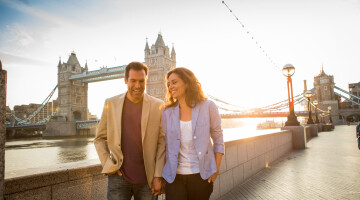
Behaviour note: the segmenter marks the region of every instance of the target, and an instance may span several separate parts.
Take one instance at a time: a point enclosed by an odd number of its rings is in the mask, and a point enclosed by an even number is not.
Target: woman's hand
[[[208,183],[215,182],[216,179],[219,173],[219,171],[216,172],[209,177],[208,179]]]
[[[158,177],[154,177],[152,184],[152,189],[151,187],[152,194],[156,196],[161,194],[162,192],[163,186],[162,182],[162,178]]]
[[[217,171],[208,178],[208,182],[210,183],[211,182],[215,182],[216,179],[219,173],[220,169],[221,162],[223,154],[221,153],[216,152],[215,154],[215,158],[217,169]]]

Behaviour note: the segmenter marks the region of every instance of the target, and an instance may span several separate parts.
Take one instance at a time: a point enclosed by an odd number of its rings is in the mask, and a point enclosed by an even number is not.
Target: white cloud
[[[27,28],[21,25],[15,24],[13,25],[6,25],[7,35],[4,37],[8,43],[12,43],[14,46],[14,44],[17,46],[27,46],[33,43],[34,41],[34,40],[29,31],[25,29]]]
[[[27,65],[38,66],[46,66],[53,65],[53,63],[46,62],[39,60],[31,58],[14,55],[9,54],[1,52],[0,53],[0,57],[3,63],[10,64],[17,64],[25,66]]]

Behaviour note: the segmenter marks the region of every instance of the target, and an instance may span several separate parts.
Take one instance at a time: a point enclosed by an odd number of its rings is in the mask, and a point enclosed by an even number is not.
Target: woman
[[[223,135],[221,127],[221,120],[216,105],[205,97],[200,84],[194,74],[189,70],[185,68],[175,68],[167,73],[166,77],[168,93],[165,107],[162,111],[162,119],[163,129],[166,136],[166,163],[163,170],[162,175],[167,182],[165,190],[167,200],[208,200],[213,190],[213,184],[216,179],[219,172],[222,156],[224,153],[224,148]],[[214,141],[212,144],[210,138]]]

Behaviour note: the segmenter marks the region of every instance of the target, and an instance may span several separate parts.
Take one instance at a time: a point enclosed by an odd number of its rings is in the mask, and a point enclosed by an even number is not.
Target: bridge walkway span
[[[227,193],[219,198],[220,200],[263,199],[360,199],[360,175],[359,171],[360,161],[360,154],[355,137],[355,125],[348,126],[347,125],[337,126],[332,132],[320,132],[318,137],[313,138],[308,142],[305,150],[295,150],[288,153],[273,163]]]

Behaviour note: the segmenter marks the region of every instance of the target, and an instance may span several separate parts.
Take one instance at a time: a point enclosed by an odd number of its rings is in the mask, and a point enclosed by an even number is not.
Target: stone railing
[[[292,151],[292,135],[291,131],[280,131],[274,133],[231,141],[225,143],[225,155],[223,158],[219,176],[214,184],[214,190],[211,199],[217,199],[228,192],[233,188],[240,184],[245,180],[255,174],[286,153]]]
[[[0,200],[3,200],[4,192],[4,182],[5,162],[5,151],[6,131],[6,104],[7,84],[7,71],[2,69],[2,63],[0,59]]]
[[[107,181],[107,177],[101,174],[101,167],[97,159],[95,160],[90,160],[83,162],[79,162],[57,166],[53,168],[39,169],[21,171],[10,173],[10,177],[6,177],[5,184],[5,199],[12,199],[27,200],[38,199],[47,199],[66,200],[70,199],[74,200],[77,199],[86,200],[90,199],[97,200],[106,199]]]
[[[55,199],[60,200],[64,199],[99,200],[106,199],[107,181],[107,177],[100,174],[101,168],[98,159],[80,162],[58,165],[52,169],[50,168],[28,170],[21,172],[10,173],[6,178],[5,183],[5,195],[6,199],[19,199],[23,200],[30,199]],[[266,167],[272,162],[292,149],[292,135],[290,131],[280,131],[270,134],[262,135],[225,142],[225,155],[223,158],[219,176],[214,184],[214,190],[211,199],[216,199],[223,195],[236,186],[262,169]],[[163,195],[158,199],[165,199]]]

